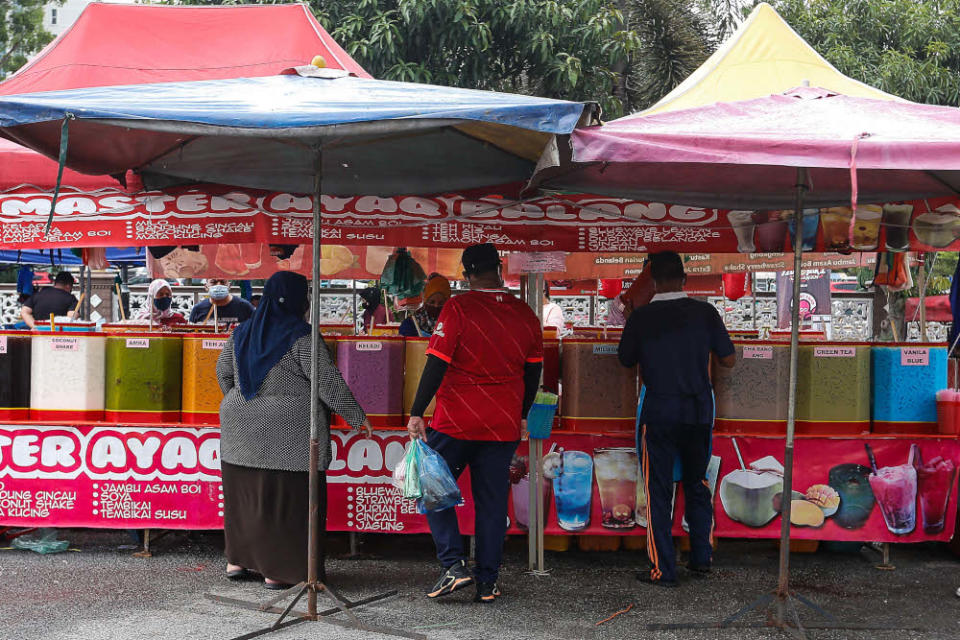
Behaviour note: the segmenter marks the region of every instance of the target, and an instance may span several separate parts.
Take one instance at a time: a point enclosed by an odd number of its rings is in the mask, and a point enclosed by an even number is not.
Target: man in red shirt
[[[539,320],[529,307],[506,291],[503,285],[500,259],[494,244],[468,246],[461,259],[471,291],[452,298],[442,310],[428,347],[427,358],[407,427],[412,439],[421,438],[444,458],[456,478],[469,466],[476,514],[476,564],[471,574],[454,508],[426,515],[444,572],[427,595],[434,599],[477,582],[477,602],[492,602],[500,593],[497,582],[506,530],[510,463],[525,427],[525,417],[536,395],[543,360],[542,333]],[[428,430],[422,417],[434,394],[438,404]]]

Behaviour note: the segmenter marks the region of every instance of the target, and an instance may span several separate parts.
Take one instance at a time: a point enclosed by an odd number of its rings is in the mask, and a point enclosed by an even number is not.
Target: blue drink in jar
[[[580,531],[587,527],[590,517],[593,476],[593,461],[590,455],[581,451],[565,451],[560,454],[560,465],[553,480],[553,485],[558,521],[561,528],[570,531]]]

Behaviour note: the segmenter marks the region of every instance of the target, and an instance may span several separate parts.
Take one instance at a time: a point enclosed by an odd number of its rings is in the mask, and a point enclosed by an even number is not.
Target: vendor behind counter
[[[56,275],[53,287],[45,287],[25,301],[21,309],[21,317],[30,329],[36,329],[36,317],[44,320],[52,316],[65,316],[72,319],[79,300],[71,293],[76,279],[68,272],[62,271]]]
[[[254,307],[247,301],[235,296],[230,293],[230,281],[225,279],[212,278],[205,280],[205,285],[210,297],[199,302],[191,311],[189,319],[190,323],[212,323],[215,319],[218,324],[238,324],[250,318],[254,312]],[[211,313],[211,306],[216,306],[216,310]]]
[[[155,279],[150,284],[148,290],[148,300],[138,312],[136,319],[149,321],[161,326],[185,324],[186,320],[183,315],[173,310],[172,305],[173,300],[171,287],[165,279]]]
[[[432,337],[437,320],[444,305],[451,298],[451,287],[449,281],[442,275],[435,273],[429,276],[422,293],[423,301],[422,305],[400,324],[398,331],[399,335],[407,337]]]

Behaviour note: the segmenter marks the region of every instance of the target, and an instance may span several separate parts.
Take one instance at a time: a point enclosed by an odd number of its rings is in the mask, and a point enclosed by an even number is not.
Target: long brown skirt
[[[260,469],[234,465],[221,461],[224,498],[225,551],[228,562],[258,573],[272,580],[294,585],[307,579],[308,523],[309,505],[308,473]],[[320,473],[320,534],[318,542],[319,579],[324,582],[324,542],[326,526],[326,474]]]

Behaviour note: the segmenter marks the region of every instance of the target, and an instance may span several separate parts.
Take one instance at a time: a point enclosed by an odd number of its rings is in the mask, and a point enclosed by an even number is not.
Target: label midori
[[[613,355],[617,354],[618,349],[618,345],[614,344],[597,344],[593,346],[592,351],[594,355]]]
[[[126,338],[126,348],[136,348],[145,349],[149,348],[150,344],[150,338]]]

